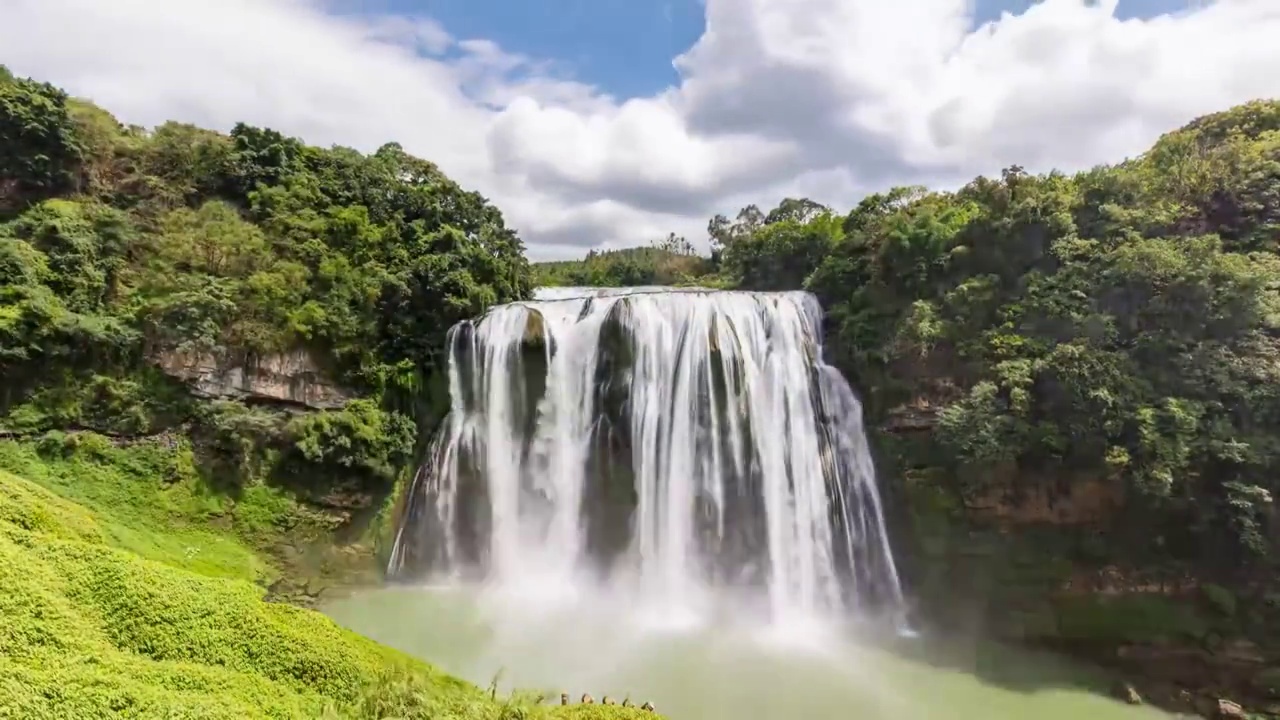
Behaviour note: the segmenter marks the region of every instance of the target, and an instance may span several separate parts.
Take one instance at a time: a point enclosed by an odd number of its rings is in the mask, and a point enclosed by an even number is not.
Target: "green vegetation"
[[[675,286],[697,284],[706,281],[714,266],[714,262],[696,255],[692,246],[685,238],[671,234],[667,238],[648,247],[601,251],[591,250],[584,260],[542,262],[532,266],[537,286],[631,287],[636,286]]]
[[[440,415],[441,399],[429,379],[439,370],[444,334],[453,323],[494,303],[527,296],[532,281],[521,243],[485,198],[460,188],[432,165],[389,143],[370,156],[345,148],[319,149],[268,130],[238,124],[228,136],[172,122],[150,131],[122,126],[106,113],[47,84],[7,77],[0,84],[0,371],[7,381],[0,397],[0,427],[25,433],[74,427],[124,435],[151,434],[189,424],[244,477],[255,474],[368,481],[388,487],[414,446],[411,425],[428,426]],[[156,367],[165,358],[208,357],[220,365],[246,367],[274,354],[303,350],[332,381],[368,399],[319,419],[295,421],[264,408],[246,408],[236,397],[216,408],[197,402]],[[271,467],[244,467],[251,460],[263,460]]]
[[[170,449],[158,442],[145,442],[129,447],[115,447],[106,437],[90,434],[65,434],[53,430],[37,443],[0,442],[0,471],[46,489],[39,497],[44,505],[55,506],[47,499],[50,493],[66,500],[57,505],[82,514],[91,511],[93,534],[78,539],[91,539],[138,554],[145,558],[208,576],[265,582],[274,579],[277,570],[253,549],[253,540],[271,533],[271,541],[279,540],[273,528],[256,526],[256,519],[265,514],[273,520],[283,520],[292,506],[271,507],[260,494],[251,494],[238,503],[226,496],[210,492],[194,471],[190,452]],[[42,528],[19,521],[19,525],[35,531]]]
[[[938,415],[928,450],[912,454],[912,470],[947,470],[967,493],[1013,474],[1019,483],[1052,482],[1066,472],[1104,479],[1145,522],[1137,538],[1148,551],[1172,560],[1201,563],[1225,581],[1267,569],[1271,552],[1266,517],[1280,461],[1280,375],[1280,102],[1257,102],[1199,120],[1165,136],[1148,153],[1131,161],[1074,175],[1030,175],[1015,166],[996,179],[980,178],[952,194],[902,187],[868,197],[844,217],[812,201],[789,199],[767,214],[748,206],[732,222],[720,215],[708,224],[720,285],[755,290],[808,289],[824,303],[835,360],[865,392],[869,412],[882,423],[915,406]],[[588,269],[608,255],[582,262]]]
[[[49,85],[0,72],[0,421],[2,470],[4,703],[37,697],[58,718],[82,702],[88,718],[117,703],[138,715],[295,715],[357,706],[364,686],[389,672],[379,697],[445,704],[460,717],[477,691],[400,668],[406,662],[300,611],[261,603],[256,585],[307,572],[304,547],[343,533],[366,561],[386,528],[388,499],[443,409],[443,335],[454,322],[547,284],[693,284],[727,288],[812,290],[827,310],[830,357],[863,392],[893,507],[911,583],[938,617],[964,609],[963,592],[982,598],[985,620],[1021,637],[1112,650],[1119,644],[1178,642],[1216,652],[1229,638],[1250,637],[1268,653],[1280,651],[1280,609],[1273,501],[1280,453],[1280,102],[1256,102],[1198,120],[1165,136],[1139,158],[1073,175],[1031,175],[1016,167],[947,193],[900,187],[865,198],[847,215],[802,198],[709,221],[710,259],[674,235],[649,248],[599,253],[581,261],[528,266],[519,240],[492,205],[391,143],[368,155],[346,148],[319,149],[267,129],[238,125],[228,135],[171,122],[152,130],[122,126],[106,112]],[[330,382],[327,400],[242,392],[223,380],[204,387],[178,365],[242,372],[295,355],[311,363],[284,384]]]
[[[346,148],[316,149],[267,129],[238,125],[227,135],[172,122],[151,130],[123,126],[103,110],[45,83],[17,78],[0,66],[0,572],[0,716],[31,718],[607,718],[639,715],[618,708],[558,708],[484,691],[340,628],[318,613],[263,598],[307,602],[328,585],[376,579],[375,550],[385,550],[393,490],[413,461],[416,445],[444,408],[439,377],[446,329],[490,305],[527,296],[533,279],[519,240],[484,197],[461,189],[432,165],[389,143],[369,156]],[[289,374],[261,379],[260,367],[285,367]]]
[[[1235,584],[1268,581],[1273,554],[1266,524],[1279,460],[1280,403],[1275,372],[1280,346],[1280,103],[1255,103],[1200,120],[1163,137],[1152,150],[1136,160],[1071,176],[1031,176],[1014,167],[997,180],[979,179],[954,194],[905,189],[867,198],[844,219],[842,232],[803,281],[828,307],[837,360],[865,388],[871,411],[884,420],[903,407],[933,407],[939,416],[929,449],[910,461],[910,469],[949,473],[967,495],[997,490],[1042,492],[1070,477],[1096,479],[1122,509],[1110,527],[1109,560],[1124,556],[1143,565]],[[770,253],[777,244],[756,233],[745,244],[756,253]]]
[[[27,718],[390,718],[621,718],[640,714],[617,709],[548,707],[520,695],[502,699],[338,627],[320,614],[283,604],[263,602],[261,588],[247,581],[261,572],[253,551],[232,533],[219,534],[193,527],[164,527],[163,514],[202,500],[190,496],[181,479],[172,493],[154,482],[161,468],[130,465],[175,457],[159,448],[118,450],[93,435],[101,445],[69,449],[62,443],[44,442],[41,449],[56,455],[45,465],[26,448],[5,444],[0,462],[39,473],[37,483],[0,469],[0,711],[0,715]],[[85,506],[64,498],[61,492],[85,501]]]
[[[761,290],[808,289],[826,309],[830,357],[862,391],[896,521],[907,577],[935,620],[981,625],[1015,637],[1094,648],[1105,657],[1124,643],[1181,643],[1215,652],[1226,637],[1246,638],[1280,652],[1280,611],[1273,498],[1280,483],[1280,103],[1259,101],[1200,119],[1165,135],[1141,157],[1080,173],[1032,175],[1017,167],[949,193],[901,187],[867,197],[846,215],[804,199],[790,199],[766,214],[754,206],[708,223],[715,276],[691,281],[715,286]]]

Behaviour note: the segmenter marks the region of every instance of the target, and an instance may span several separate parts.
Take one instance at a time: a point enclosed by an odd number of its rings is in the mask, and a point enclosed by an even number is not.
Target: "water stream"
[[[388,573],[405,584],[353,596],[325,608],[334,618],[367,635],[429,659],[484,686],[502,670],[504,685],[650,700],[672,718],[780,720],[842,718],[1135,718],[1144,714],[1079,689],[1080,676],[1037,660],[927,645],[909,630],[857,397],[840,373],[823,362],[821,310],[809,294],[573,288],[541,291],[533,301],[496,307],[478,321],[458,324],[449,334],[451,410],[409,492]]]

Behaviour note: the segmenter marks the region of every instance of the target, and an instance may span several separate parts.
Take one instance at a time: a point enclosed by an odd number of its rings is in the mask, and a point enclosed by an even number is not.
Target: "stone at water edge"
[[[1248,720],[1248,715],[1240,705],[1232,701],[1225,699],[1218,699],[1216,705],[1216,711],[1215,718],[1222,720]]]
[[[581,698],[580,702],[584,704],[594,704],[594,699],[588,693],[584,693]]]
[[[1124,681],[1117,681],[1112,688],[1112,694],[1114,698],[1131,705],[1140,705],[1144,702],[1141,696],[1133,685]]]

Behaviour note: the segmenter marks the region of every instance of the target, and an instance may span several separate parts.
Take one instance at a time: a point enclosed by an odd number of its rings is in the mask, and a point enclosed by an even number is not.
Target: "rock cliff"
[[[337,385],[328,379],[309,352],[300,349],[283,353],[254,358],[215,353],[194,353],[175,351],[160,354],[155,361],[165,373],[185,383],[195,396],[212,399],[231,399],[315,410],[338,409],[354,398],[354,392]]]

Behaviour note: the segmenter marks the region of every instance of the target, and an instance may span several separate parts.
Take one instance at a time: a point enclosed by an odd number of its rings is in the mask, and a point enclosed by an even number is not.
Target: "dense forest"
[[[1157,662],[1177,654],[1152,649],[1173,646],[1198,653],[1167,671],[1187,688],[1214,684],[1220,693],[1275,694],[1280,674],[1260,668],[1280,646],[1280,589],[1273,501],[1280,449],[1280,102],[1253,102],[1170,131],[1140,157],[1075,174],[1033,175],[1016,166],[948,193],[907,186],[871,195],[847,213],[796,197],[765,213],[753,205],[707,224],[713,259],[674,278],[673,283],[756,290],[809,290],[826,308],[827,351],[862,393],[879,452],[882,481],[898,509],[898,541],[914,592],[931,617],[1114,660],[1117,652]],[[642,257],[604,254],[541,274],[544,279],[624,285],[664,254],[661,244]]]
[[[716,268],[716,257],[706,258],[698,255],[693,246],[686,238],[672,234],[650,246],[598,251],[593,249],[581,260],[541,262],[532,266],[537,286],[635,287],[640,286],[678,286],[713,281]]]
[[[343,506],[345,495],[389,496],[442,412],[441,363],[446,329],[496,303],[526,298],[537,284],[619,285],[660,284],[813,292],[827,311],[827,351],[863,394],[909,584],[931,618],[1100,656],[1124,647],[1191,647],[1227,665],[1191,665],[1192,681],[1238,695],[1279,693],[1280,609],[1274,504],[1280,443],[1280,102],[1257,102],[1205,117],[1167,134],[1140,157],[1075,174],[1032,175],[1017,166],[949,193],[901,187],[866,197],[848,212],[800,198],[709,220],[710,258],[674,234],[647,248],[592,253],[586,260],[529,265],[519,238],[490,203],[392,142],[373,152],[313,147],[269,129],[239,124],[226,134],[172,122],[153,129],[125,126],[91,103],[0,69],[0,434],[0,470],[26,475],[37,484],[6,484],[5,497],[52,503],[35,485],[62,489],[97,513],[100,498],[67,478],[162,475],[165,483],[201,482],[248,508],[253,488],[271,487],[313,503]],[[279,364],[291,356],[305,368],[287,382],[325,382],[342,402],[319,403],[285,393],[233,392],[217,378]],[[41,528],[29,506],[0,506],[5,554]],[[128,550],[153,552],[122,530],[108,535]],[[187,458],[153,462],[162,444]],[[174,553],[170,563],[203,573]],[[70,524],[56,532],[84,539]],[[81,512],[58,505],[58,518]]]
[[[432,165],[389,143],[368,156],[347,148],[319,149],[263,128],[238,125],[227,135],[172,122],[151,130],[122,126],[106,112],[45,83],[9,77],[0,84],[0,371],[6,381],[0,401],[0,427],[18,434],[73,427],[117,435],[143,435],[185,425],[227,472],[238,473],[274,452],[280,473],[300,476],[362,475],[362,480],[387,482],[409,460],[418,426],[433,423],[442,400],[430,393],[449,326],[494,304],[527,296],[532,278],[520,240],[483,196],[462,190]],[[278,353],[302,348],[322,373],[362,398],[339,409],[297,417],[238,401],[195,403],[157,369],[165,358],[210,358],[214,366],[249,365]]]
[[[958,468],[965,482],[980,483],[998,467],[1013,466],[1027,482],[1069,471],[1105,477],[1130,503],[1144,506],[1161,526],[1142,530],[1171,558],[1209,561],[1221,574],[1240,577],[1268,566],[1271,548],[1266,520],[1280,456],[1280,364],[1280,104],[1258,102],[1204,118],[1164,137],[1146,154],[1128,162],[1072,175],[1031,175],[1015,167],[947,194],[910,186],[867,197],[846,215],[805,199],[789,199],[767,213],[748,206],[733,221],[719,215],[708,224],[713,260],[663,274],[655,269],[671,254],[664,246],[592,255],[582,262],[535,265],[543,282],[596,284],[683,283],[753,290],[807,290],[817,294],[828,314],[828,341],[836,361],[861,387],[872,415],[881,422],[914,411],[937,417],[932,442],[937,465]]]
[[[412,464],[420,431],[438,421],[444,400],[438,378],[445,331],[458,320],[530,293],[533,277],[520,241],[491,204],[393,143],[367,155],[348,148],[315,148],[267,129],[238,124],[228,135],[174,122],[152,129],[123,126],[108,113],[47,83],[15,77],[0,65],[0,716],[31,718],[388,718],[636,717],[637,709],[537,706],[536,698],[482,690],[348,631],[305,608],[333,583],[368,581],[375,569],[394,484]]]

